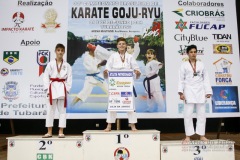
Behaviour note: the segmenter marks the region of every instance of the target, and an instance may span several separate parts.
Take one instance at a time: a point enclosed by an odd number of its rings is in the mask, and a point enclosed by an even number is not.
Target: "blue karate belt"
[[[93,76],[94,78],[102,83],[104,82],[104,79],[103,78],[98,76],[98,75],[100,72],[96,73],[90,74],[85,74],[88,76]]]
[[[150,80],[151,80],[157,77],[159,75],[156,74],[150,77],[146,77],[143,82],[144,87],[148,94],[149,99],[151,99],[152,94],[151,96],[150,84]],[[146,90],[145,81],[147,81],[147,88]]]

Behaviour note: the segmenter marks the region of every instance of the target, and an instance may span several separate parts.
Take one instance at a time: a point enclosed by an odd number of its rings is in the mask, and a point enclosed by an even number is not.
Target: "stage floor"
[[[235,160],[240,160],[240,133],[236,134],[225,133],[221,133],[220,135],[220,139],[230,140],[235,141]],[[7,160],[7,142],[6,137],[10,137],[13,135],[1,135],[0,133],[0,160]],[[184,138],[184,134],[182,133],[161,133],[161,137],[160,135],[162,141],[167,140],[180,140]],[[206,134],[207,138],[212,139],[216,139],[216,133],[208,133]],[[192,139],[194,140],[198,138],[197,136],[193,136]]]

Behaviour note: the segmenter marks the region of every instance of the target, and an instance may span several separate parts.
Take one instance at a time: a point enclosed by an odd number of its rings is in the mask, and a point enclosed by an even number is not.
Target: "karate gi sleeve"
[[[98,44],[94,52],[94,53],[97,58],[101,60],[105,60],[109,59],[110,55],[111,57],[111,52],[104,48],[99,45]]]
[[[214,94],[212,92],[212,88],[211,87],[209,78],[207,70],[206,71],[205,66],[203,71],[204,85],[204,89],[206,94]]]
[[[50,91],[48,91],[50,83],[50,78],[51,70],[50,63],[48,63],[46,68],[45,69],[43,76],[44,90],[44,91],[48,93]]]
[[[112,69],[114,58],[113,54],[112,56],[109,57],[106,64],[105,70],[111,71]]]
[[[152,60],[152,65],[151,66],[152,70],[147,74],[147,77],[150,77],[156,74],[157,74],[158,70],[162,68],[163,66],[163,64],[162,63],[155,60],[153,62]]]
[[[67,72],[67,76],[66,83],[65,82],[67,92],[69,93],[72,86],[72,67],[68,64]]]
[[[138,43],[134,43],[134,51],[133,55],[132,55],[134,59],[137,59],[138,55],[139,55],[140,51],[139,43],[137,42]]]
[[[179,70],[179,74],[178,72],[179,76],[178,85],[178,94],[179,92],[183,93],[184,89],[184,84],[185,76],[185,72],[184,65],[182,64]]]
[[[89,58],[87,57],[89,56],[85,56],[83,64],[85,68],[88,73],[96,73],[98,71],[97,64],[93,64],[92,62],[94,62]]]

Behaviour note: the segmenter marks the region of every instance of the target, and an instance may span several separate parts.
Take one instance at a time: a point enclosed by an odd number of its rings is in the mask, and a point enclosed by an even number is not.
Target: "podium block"
[[[41,138],[41,136],[17,136],[13,137],[8,137],[8,155],[7,153],[8,160],[83,160],[83,148],[82,137],[78,136],[68,136],[65,138],[60,138],[56,137],[50,138]]]
[[[115,131],[108,132],[96,130],[88,130],[83,132],[84,152],[84,160],[139,160],[160,160],[160,131],[154,130],[143,130],[133,131],[129,130]]]
[[[190,143],[186,144],[182,144],[182,141],[161,141],[161,160],[177,160],[181,159],[186,160],[235,160],[234,147],[234,143],[233,141],[223,140],[210,140],[209,142],[197,141],[191,141]]]

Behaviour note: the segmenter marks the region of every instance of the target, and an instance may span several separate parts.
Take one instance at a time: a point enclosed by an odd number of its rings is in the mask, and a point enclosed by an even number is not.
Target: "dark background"
[[[161,131],[161,133],[184,133],[184,126],[183,119],[138,119],[137,128],[140,129],[156,129]],[[65,130],[65,134],[81,134],[85,130],[103,130],[106,126],[106,119],[76,119],[72,120],[67,120],[67,127]],[[16,134],[45,134],[47,130],[45,127],[45,119],[38,120],[34,119],[13,119],[13,122]],[[221,131],[226,132],[240,133],[240,117],[237,118],[223,118],[224,125],[221,129]],[[220,120],[220,118],[207,118],[206,132],[217,132]],[[11,134],[11,128],[9,119],[0,119],[0,134]],[[240,1],[236,0],[236,6],[238,26],[238,33],[240,33]],[[128,126],[128,120],[124,118],[121,122],[121,129],[130,129]],[[54,124],[53,133],[56,134],[58,133],[58,120],[55,120]],[[235,33],[237,34],[232,36],[237,36],[240,38],[239,34]],[[115,129],[117,125],[113,125],[113,129]],[[99,124],[99,127],[96,127],[96,124]]]

